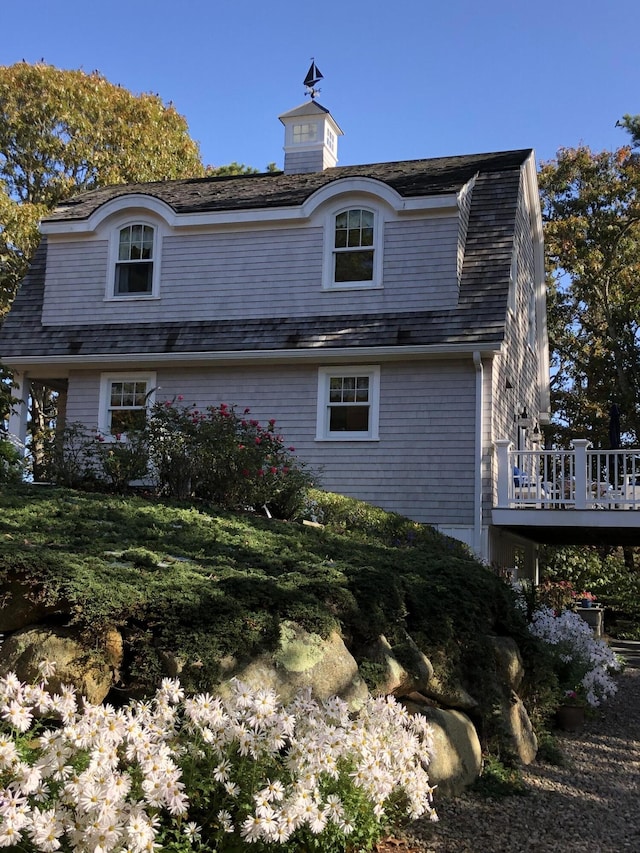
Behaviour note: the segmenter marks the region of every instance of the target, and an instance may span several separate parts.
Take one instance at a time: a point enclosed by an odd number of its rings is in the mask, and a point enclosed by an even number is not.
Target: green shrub
[[[281,518],[295,517],[303,505],[303,496],[312,481],[312,473],[293,456],[294,448],[285,448],[283,435],[277,434],[273,418],[265,428],[257,420],[249,418],[249,408],[239,416],[235,408],[224,403],[201,410],[182,403],[181,398],[153,405],[149,415],[147,431],[150,464],[161,493],[180,498],[195,497],[227,509],[265,509]]]
[[[17,483],[22,479],[23,471],[23,464],[21,455],[15,445],[7,438],[0,435],[0,483]]]

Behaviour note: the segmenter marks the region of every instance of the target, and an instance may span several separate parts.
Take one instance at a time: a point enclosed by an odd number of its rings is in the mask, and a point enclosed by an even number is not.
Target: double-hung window
[[[325,221],[325,230],[323,272],[323,286],[325,290],[366,289],[374,289],[382,286],[382,264],[383,213],[381,209],[364,207],[356,203],[349,207],[335,208],[329,212]]]
[[[119,231],[118,236],[117,257],[115,268],[114,296],[119,297],[152,295],[154,278],[154,255],[155,229],[147,224],[137,223],[124,226]]]
[[[356,282],[372,282],[374,278],[374,213],[368,209],[354,208],[338,213],[335,218],[334,241],[334,283],[341,284]]]
[[[379,390],[379,368],[375,366],[361,366],[352,368],[320,368],[319,373],[317,426],[317,440],[378,440]]]
[[[104,436],[126,437],[127,433],[143,429],[146,423],[147,409],[152,404],[155,385],[155,374],[133,374],[103,375],[101,379],[99,426],[100,431]]]

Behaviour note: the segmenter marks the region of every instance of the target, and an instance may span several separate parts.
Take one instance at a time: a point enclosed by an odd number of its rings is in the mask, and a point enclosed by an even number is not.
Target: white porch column
[[[497,506],[500,508],[508,508],[509,504],[509,483],[512,472],[509,462],[509,451],[514,447],[509,439],[499,439],[494,442],[494,446],[496,451],[497,471]]]
[[[591,442],[586,439],[575,439],[571,442],[575,452],[575,509],[583,509],[587,508],[588,498],[587,466],[587,449],[591,447]]]
[[[29,383],[24,372],[14,372],[13,379],[15,387],[11,388],[11,395],[18,400],[11,406],[8,424],[8,432],[16,441],[21,455],[25,455],[25,445],[27,430],[28,400],[30,391]]]

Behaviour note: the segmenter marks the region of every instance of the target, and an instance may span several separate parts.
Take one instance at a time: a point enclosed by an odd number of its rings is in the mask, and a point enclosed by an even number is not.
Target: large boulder
[[[446,796],[457,796],[477,779],[482,769],[482,750],[475,727],[469,718],[461,711],[440,709],[414,699],[404,701],[405,707],[412,713],[420,713],[432,724],[433,736],[434,754],[428,768],[430,784],[438,786],[438,792]]]
[[[462,685],[453,681],[445,683],[434,674],[427,684],[420,691],[428,698],[445,707],[457,709],[464,711],[472,711],[478,707],[479,703],[474,697],[470,695]]]
[[[428,659],[408,637],[403,647],[403,664],[399,660],[395,650],[384,635],[380,635],[365,651],[365,664],[370,663],[376,666],[373,691],[377,695],[390,695],[403,696],[416,691],[421,691],[433,676],[433,667]]]
[[[521,684],[525,674],[522,658],[518,647],[514,639],[509,637],[500,637],[494,636],[488,638],[492,647],[495,662],[500,680],[507,685],[510,690],[517,691]]]
[[[335,630],[326,638],[308,632],[293,622],[287,621],[281,624],[279,647],[272,653],[263,653],[246,665],[237,668],[231,675],[255,688],[271,688],[277,693],[282,702],[287,703],[303,688],[310,688],[315,698],[323,700],[335,695],[340,696],[354,709],[363,703],[368,695],[368,690],[358,671],[358,665],[346,647],[339,633]],[[220,689],[224,692],[224,684]]]
[[[22,682],[33,683],[40,680],[39,665],[44,660],[56,662],[56,673],[49,681],[47,689],[52,693],[58,692],[63,684],[72,686],[92,704],[99,704],[104,701],[114,682],[114,673],[121,664],[122,641],[116,638],[117,631],[109,632],[102,654],[89,651],[70,631],[39,626],[17,631],[5,640],[0,647],[0,673],[14,672]]]
[[[501,713],[506,744],[519,758],[523,764],[529,764],[533,762],[536,756],[538,748],[538,742],[530,719],[523,703],[516,693],[512,692],[510,698],[502,702]]]

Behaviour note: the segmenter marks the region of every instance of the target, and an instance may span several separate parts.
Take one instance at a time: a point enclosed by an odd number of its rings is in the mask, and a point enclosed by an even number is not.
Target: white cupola
[[[333,167],[337,164],[337,138],[343,134],[328,110],[312,99],[278,117],[285,127],[284,164],[284,174],[299,174],[317,172]]]

